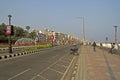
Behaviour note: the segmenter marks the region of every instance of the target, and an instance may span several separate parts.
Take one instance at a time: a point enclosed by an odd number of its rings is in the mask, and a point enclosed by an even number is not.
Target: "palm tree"
[[[30,26],[26,26],[27,31],[29,32]]]

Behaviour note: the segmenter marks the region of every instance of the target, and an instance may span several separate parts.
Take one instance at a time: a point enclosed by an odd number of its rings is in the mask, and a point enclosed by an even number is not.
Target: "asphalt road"
[[[61,80],[62,77],[63,79],[65,72],[66,74],[66,71],[70,64],[74,58],[76,56],[69,54],[70,52],[70,46],[58,46],[60,47],[56,47],[49,49],[42,50],[39,52],[38,53],[25,56],[13,58],[11,59],[1,60],[0,63],[0,80]]]

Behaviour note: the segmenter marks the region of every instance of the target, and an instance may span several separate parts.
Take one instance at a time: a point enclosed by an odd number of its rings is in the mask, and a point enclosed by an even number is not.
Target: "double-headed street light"
[[[84,20],[84,16],[82,17],[77,17],[78,19],[82,19],[83,29],[83,40],[85,41],[86,40],[85,37],[85,25]]]
[[[86,40],[85,37],[85,26],[84,21],[84,17],[82,17],[83,21],[83,36],[84,42]]]

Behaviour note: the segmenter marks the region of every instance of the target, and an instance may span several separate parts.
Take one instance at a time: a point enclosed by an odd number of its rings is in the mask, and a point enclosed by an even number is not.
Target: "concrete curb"
[[[10,54],[2,56],[0,56],[0,60],[10,58],[20,56],[32,54],[38,53],[40,50],[35,50],[35,51],[23,52],[14,54]]]

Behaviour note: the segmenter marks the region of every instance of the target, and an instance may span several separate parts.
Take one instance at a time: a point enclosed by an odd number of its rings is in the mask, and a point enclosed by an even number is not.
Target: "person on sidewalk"
[[[94,41],[92,45],[93,46],[93,50],[95,53],[96,49],[96,42]]]
[[[118,47],[118,45],[114,43],[112,44],[111,42],[111,47],[109,52],[113,54],[113,53],[117,53]]]
[[[114,45],[114,43],[111,43],[111,47],[109,51],[111,53],[113,53]]]

